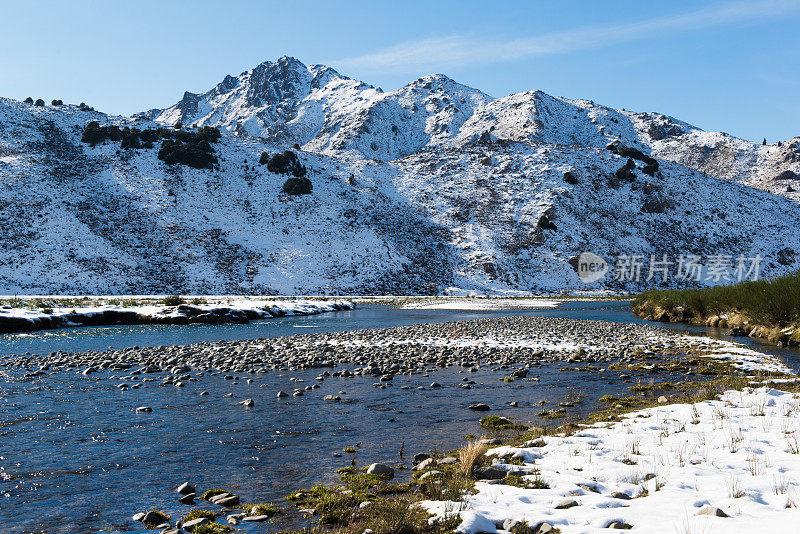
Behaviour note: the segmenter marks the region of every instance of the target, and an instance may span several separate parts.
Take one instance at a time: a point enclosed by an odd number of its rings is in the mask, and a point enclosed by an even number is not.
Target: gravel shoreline
[[[640,360],[642,356],[653,358],[697,351],[737,352],[737,345],[708,338],[692,337],[655,326],[543,317],[509,317],[332,333],[326,333],[275,338],[141,348],[137,347],[100,352],[33,354],[0,357],[0,367],[20,368],[39,376],[56,371],[80,370],[85,376],[106,369],[142,374],[169,373],[164,382],[177,383],[190,378],[192,372],[221,372],[260,373],[276,370],[346,367],[331,374],[336,376],[369,375],[389,379],[392,375],[422,373],[431,368],[452,366],[473,367],[484,365],[534,367],[559,361],[587,364],[631,364]],[[757,352],[743,350],[752,356],[758,361]],[[728,353],[723,358],[737,360]]]

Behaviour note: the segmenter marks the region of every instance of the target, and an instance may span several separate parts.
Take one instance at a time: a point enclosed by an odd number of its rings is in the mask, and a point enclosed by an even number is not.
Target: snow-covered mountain
[[[554,97],[540,91],[523,92],[497,99],[440,75],[425,76],[394,92],[385,92],[338,74],[335,70],[319,65],[307,67],[294,58],[284,57],[274,62],[266,62],[235,77],[227,76],[220,85],[202,94],[186,93],[182,101],[167,109],[149,111],[141,115],[165,124],[180,123],[217,126],[232,133],[260,137],[290,146],[297,143],[307,150],[332,155],[353,149],[366,157],[387,161],[411,155],[425,148],[460,147],[485,135],[492,139],[596,147],[603,147],[614,141],[640,149],[654,157],[673,161],[716,177],[800,199],[800,137],[769,146],[717,132],[705,132],[689,124],[658,113],[639,113],[609,108],[590,101]]]
[[[438,293],[454,289],[496,292],[612,289],[632,290],[651,285],[607,278],[593,284],[581,283],[568,260],[587,249],[611,261],[616,255],[763,255],[764,275],[795,271],[800,261],[800,211],[795,200],[734,182],[760,186],[770,160],[776,172],[795,168],[796,142],[764,146],[702,131],[668,117],[614,110],[587,101],[567,100],[532,91],[495,99],[439,75],[423,77],[396,91],[385,93],[320,66],[307,67],[289,57],[226,80],[207,94],[189,95],[175,107],[126,119],[68,105],[38,106],[0,98],[0,287],[4,292],[179,293]],[[196,131],[191,125],[218,125],[225,132],[212,148],[217,161],[210,170],[163,162],[158,156],[161,142],[123,149],[124,141],[80,142],[88,122],[147,130],[181,121],[185,132]],[[281,192],[286,177],[259,163],[262,152],[279,153],[297,143],[303,147],[295,150],[313,185],[312,194],[292,196]],[[660,161],[657,172],[605,148],[612,140],[653,155]],[[715,177],[692,168],[707,168]]]

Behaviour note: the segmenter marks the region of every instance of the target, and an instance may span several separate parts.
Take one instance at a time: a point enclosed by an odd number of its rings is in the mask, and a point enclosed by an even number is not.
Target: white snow
[[[294,316],[299,315],[308,315],[354,308],[352,301],[340,299],[326,300],[306,300],[302,299],[284,300],[270,299],[270,300],[233,297],[224,302],[220,300],[211,303],[195,304],[187,302],[188,306],[207,312],[224,309],[235,311],[253,311],[266,318],[278,315]],[[93,305],[70,307],[55,307],[46,313],[41,309],[4,306],[0,307],[0,318],[19,318],[34,322],[51,317],[64,317],[71,315],[91,316],[108,311],[125,312],[133,312],[146,317],[176,317],[184,315],[177,306],[152,305],[136,305],[123,307],[118,305]]]
[[[521,309],[545,309],[557,307],[561,302],[557,300],[537,298],[509,298],[505,299],[489,298],[436,298],[434,299],[414,299],[408,302],[401,303],[397,308],[404,309],[420,309],[431,310],[435,309],[448,310],[472,310],[479,311]]]
[[[513,455],[524,460],[524,467],[504,463],[501,459],[494,460],[509,470],[524,474],[523,479],[541,478],[549,484],[550,489],[529,489],[477,482],[475,495],[466,495],[463,503],[426,501],[422,505],[438,516],[460,513],[464,519],[458,533],[501,532],[504,519],[525,520],[532,526],[546,521],[566,534],[610,532],[606,527],[615,520],[633,525],[634,531],[661,534],[717,532],[724,533],[794,532],[800,501],[800,395],[764,388],[740,391],[728,391],[717,400],[698,403],[661,406],[628,414],[618,423],[592,425],[570,436],[544,437],[545,446],[497,447],[486,453],[501,458]],[[728,517],[697,515],[703,506],[719,507]],[[554,504],[572,498],[580,505],[565,509],[553,509]],[[633,499],[625,500],[611,497],[611,492],[624,492]],[[578,485],[589,485],[596,493]]]

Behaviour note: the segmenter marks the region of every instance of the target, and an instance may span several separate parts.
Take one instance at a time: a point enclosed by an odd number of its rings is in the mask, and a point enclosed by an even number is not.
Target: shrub
[[[198,140],[204,140],[210,143],[214,143],[218,141],[221,137],[221,133],[219,129],[215,127],[204,126],[199,128],[195,134],[195,138]]]
[[[34,105],[38,107],[42,107],[46,105],[45,104],[44,100],[40,98],[41,99],[37,99]]]
[[[284,182],[282,190],[283,192],[290,195],[297,195],[310,194],[313,189],[313,184],[307,177],[290,177]]]
[[[166,306],[176,306],[186,303],[185,299],[179,295],[171,295],[164,298],[161,302]]]
[[[202,169],[212,169],[217,160],[208,141],[202,140],[198,142],[183,143],[179,140],[165,139],[158,153],[158,158],[168,164],[182,164],[193,168]]]
[[[177,121],[173,126],[174,129],[177,130],[181,130],[183,126],[181,121]]]
[[[51,103],[52,106],[58,106],[63,105],[63,101],[59,99],[53,99]]]
[[[97,121],[91,121],[86,126],[82,135],[81,141],[94,145],[105,142],[106,140],[119,141],[123,139],[123,132],[117,125],[100,126]]]
[[[564,173],[563,177],[565,182],[569,184],[576,185],[580,182],[573,172],[569,171],[568,171]]]
[[[124,133],[121,144],[121,148],[126,149],[138,149],[142,147],[141,142],[138,131],[134,129],[130,132]]]
[[[28,104],[32,104],[34,103],[34,99],[33,101],[32,97],[27,97],[24,101],[24,103]]]
[[[270,157],[269,153],[267,152],[262,152],[259,160],[259,164],[264,165],[269,163]]]
[[[616,178],[621,181],[634,182],[636,177],[632,171],[627,164],[619,168],[615,173]],[[627,160],[630,162],[631,160]]]
[[[300,178],[306,176],[306,168],[302,165],[294,152],[288,150],[283,153],[278,153],[271,156],[267,164],[269,172],[280,174],[291,174],[296,177]]]
[[[621,156],[631,158],[642,162],[648,165],[654,166],[657,171],[658,167],[658,161],[651,157],[646,155],[636,148],[626,147],[619,145],[617,148],[617,153]]]

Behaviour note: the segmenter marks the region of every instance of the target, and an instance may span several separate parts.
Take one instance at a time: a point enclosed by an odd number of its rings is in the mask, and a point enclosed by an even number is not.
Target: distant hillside
[[[8,293],[410,293],[616,290],[631,291],[657,285],[657,278],[637,283],[608,276],[592,284],[581,282],[569,260],[589,250],[611,262],[619,255],[761,255],[767,276],[793,272],[800,261],[800,211],[794,193],[773,194],[760,190],[796,184],[797,142],[766,146],[700,130],[662,115],[617,111],[588,102],[557,98],[535,91],[495,99],[439,75],[423,77],[396,91],[384,92],[320,66],[307,67],[290,58],[265,63],[202,94],[189,94],[176,106],[126,119],[71,105],[36,105],[0,98],[0,238],[5,248],[0,260],[0,289]],[[214,138],[204,126],[219,126],[222,137]],[[671,280],[665,285],[697,285]]]

